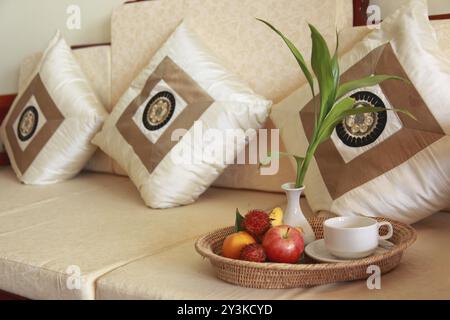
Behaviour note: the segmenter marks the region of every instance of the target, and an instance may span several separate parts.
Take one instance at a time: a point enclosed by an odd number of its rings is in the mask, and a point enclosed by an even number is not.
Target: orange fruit
[[[248,232],[242,231],[230,235],[225,239],[223,244],[222,251],[222,256],[233,259],[239,259],[242,249],[248,245],[256,243],[256,241]]]

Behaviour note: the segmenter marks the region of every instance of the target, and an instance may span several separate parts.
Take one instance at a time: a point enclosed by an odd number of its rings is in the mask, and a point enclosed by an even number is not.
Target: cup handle
[[[378,225],[378,231],[382,226],[386,226],[388,227],[388,231],[387,235],[378,237],[382,240],[388,240],[392,237],[394,233],[394,229],[391,223],[385,221],[383,222],[379,222]]]

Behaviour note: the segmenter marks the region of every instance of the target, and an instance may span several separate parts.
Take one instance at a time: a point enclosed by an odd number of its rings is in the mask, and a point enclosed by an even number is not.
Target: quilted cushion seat
[[[395,270],[382,278],[382,290],[369,291],[364,281],[318,287],[307,290],[300,289],[284,290],[252,290],[229,285],[215,278],[213,270],[208,262],[195,253],[193,244],[196,238],[207,232],[233,223],[235,207],[239,207],[243,212],[252,207],[269,208],[284,203],[284,196],[279,194],[211,188],[199,201],[190,206],[161,211],[149,209],[143,206],[130,181],[122,177],[87,173],[74,180],[57,185],[38,188],[19,184],[10,168],[1,168],[0,173],[0,262],[0,290],[35,299],[264,299],[325,299],[366,298],[370,299],[391,298],[450,298],[448,290],[450,282],[447,276],[450,254],[442,249],[442,243],[450,242],[450,213],[438,213],[415,225],[419,233],[418,241],[406,253],[402,264]],[[79,281],[80,287],[69,290],[67,286],[68,279],[72,286]],[[304,210],[308,211],[307,205],[302,203]],[[77,279],[77,270],[82,272]]]
[[[12,293],[33,299],[95,299],[95,282],[101,276],[115,269],[139,259],[160,252],[197,237],[213,229],[233,224],[236,207],[244,212],[255,207],[269,209],[284,202],[284,196],[280,194],[210,188],[198,202],[190,206],[160,211],[145,207],[131,182],[126,178],[109,175],[93,174],[86,173],[70,181],[55,185],[40,187],[25,186],[20,184],[9,167],[0,168],[0,254],[0,290]]]

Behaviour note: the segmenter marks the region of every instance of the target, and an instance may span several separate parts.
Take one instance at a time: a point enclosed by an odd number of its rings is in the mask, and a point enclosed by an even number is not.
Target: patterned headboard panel
[[[310,54],[310,37],[307,22],[314,24],[324,35],[327,41],[333,46],[336,29],[341,29],[345,26],[351,26],[351,15],[343,13],[351,10],[351,0],[257,0],[229,0],[225,1],[209,0],[157,0],[131,2],[116,9],[112,17],[112,83],[113,103],[117,101],[138,73],[183,19],[190,25],[230,71],[238,75],[258,93],[276,102],[284,98],[306,81],[301,76],[291,55],[276,36],[254,18],[259,17],[270,21],[290,37],[309,58]]]

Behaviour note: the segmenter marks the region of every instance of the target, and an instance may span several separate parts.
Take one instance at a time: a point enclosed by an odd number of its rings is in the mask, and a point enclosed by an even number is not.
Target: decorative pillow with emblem
[[[220,63],[201,42],[197,36],[183,22],[133,82],[108,117],[102,130],[93,140],[101,149],[119,163],[135,184],[146,204],[154,208],[165,208],[192,203],[202,194],[245,147],[245,139],[225,139],[226,133],[245,134],[248,129],[258,129],[265,123],[271,106],[271,102],[253,93],[251,89],[223,68]],[[234,152],[207,152],[214,150],[230,150]]]
[[[14,170],[21,181],[27,184],[47,184],[59,182],[75,176],[84,166],[96,149],[90,142],[93,136],[99,129],[107,114],[104,108],[98,100],[72,54],[70,49],[58,32],[46,50],[38,66],[29,79],[27,86],[18,96],[9,111],[1,127],[0,135]]]
[[[433,30],[428,20],[428,15],[425,0],[414,0],[383,22],[380,29],[376,29],[339,60],[342,71],[341,84],[372,75],[388,74],[401,76],[408,81],[387,81],[379,85],[356,90],[350,94],[356,101],[354,108],[362,106],[375,106],[388,109],[395,108],[406,109],[417,117],[416,121],[405,115],[391,112],[371,113],[347,117],[337,127],[331,138],[319,147],[306,179],[306,196],[314,211],[330,211],[339,215],[363,215],[388,217],[411,224],[450,205],[450,89],[450,61],[440,50],[433,36]],[[299,90],[280,104],[274,107],[272,117],[277,127],[282,128],[282,137],[289,152],[300,155],[305,153],[313,129],[314,113],[311,95],[306,87]]]

